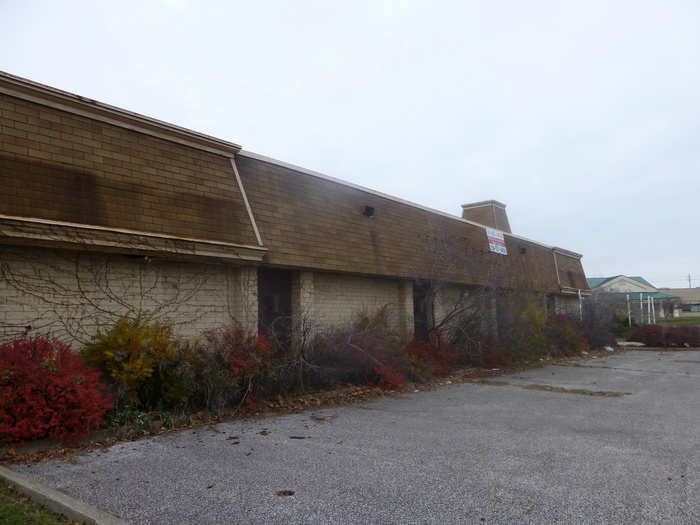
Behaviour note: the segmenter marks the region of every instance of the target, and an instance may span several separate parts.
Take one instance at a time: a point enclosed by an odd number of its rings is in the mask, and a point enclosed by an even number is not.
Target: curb
[[[83,522],[89,525],[131,525],[115,515],[83,502],[69,495],[46,486],[24,475],[4,467],[0,466],[0,479],[12,485],[21,493],[38,503],[53,511],[63,515],[75,522]]]

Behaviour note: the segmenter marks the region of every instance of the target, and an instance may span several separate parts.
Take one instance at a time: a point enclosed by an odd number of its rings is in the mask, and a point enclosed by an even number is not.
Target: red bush
[[[696,347],[700,346],[700,327],[694,326],[676,326],[666,327],[658,325],[644,325],[631,331],[628,336],[628,340],[632,341],[641,342],[648,346],[656,347],[677,346],[685,346]]]
[[[205,334],[205,339],[212,350],[226,356],[230,363],[230,374],[237,377],[244,377],[262,371],[266,366],[271,356],[271,346],[264,335],[256,335],[246,332],[239,328],[229,328],[221,330],[210,331]]]
[[[658,325],[644,325],[631,331],[628,336],[628,340],[632,341],[641,342],[648,346],[658,347],[661,346],[666,346],[662,327]]]
[[[0,440],[18,442],[47,437],[63,441],[69,441],[86,435],[101,424],[105,413],[111,406],[111,399],[100,379],[100,373],[85,366],[79,356],[72,351],[69,345],[38,336],[34,338],[25,337],[0,346]]]
[[[367,384],[374,385],[387,390],[399,387],[406,383],[407,379],[402,366],[400,353],[393,348],[389,342],[369,332],[354,333],[348,338],[343,337],[336,342],[336,350],[345,356],[340,361],[349,359],[355,363]]]
[[[373,376],[369,378],[369,382],[385,390],[389,390],[397,388],[405,384],[407,380],[405,374],[396,367],[383,365],[376,365],[372,368]]]
[[[483,345],[482,362],[482,366],[486,368],[505,368],[510,364],[510,360],[501,348],[493,341],[486,341]]]
[[[410,368],[399,347],[388,338],[368,331],[359,331],[353,329],[335,329],[315,337],[308,356],[311,364],[325,383],[345,382],[374,385],[386,389],[398,388],[407,381],[406,371]]]
[[[425,341],[413,339],[405,345],[404,352],[413,366],[420,372],[435,376],[444,375],[448,373],[457,360],[457,352],[456,348],[445,340],[439,331],[435,331],[431,336],[431,341]]]
[[[679,346],[700,347],[700,327],[696,326],[677,326],[675,327],[669,327],[665,328],[665,336],[667,345]]]

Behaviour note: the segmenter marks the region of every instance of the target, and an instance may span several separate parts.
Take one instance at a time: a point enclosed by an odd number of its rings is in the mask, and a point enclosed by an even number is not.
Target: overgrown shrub
[[[448,341],[456,351],[456,357],[454,366],[468,367],[473,366],[481,366],[484,347],[483,342],[488,338],[487,334],[488,330],[485,311],[486,307],[474,300],[466,305],[456,305],[455,309],[459,311],[446,323],[440,331],[442,339]]]
[[[495,341],[486,338],[482,344],[481,366],[488,368],[504,368],[510,365],[510,360],[500,347]]]
[[[603,292],[597,292],[583,299],[583,307],[581,315],[571,316],[571,320],[579,331],[581,332],[591,348],[601,348],[605,346],[616,346],[615,336],[624,336],[629,329],[627,325],[628,321],[626,313],[626,302],[616,294]]]
[[[498,300],[498,319],[499,345],[510,362],[531,361],[549,355],[549,347],[546,335],[546,312],[538,295],[528,291],[513,291],[501,295]]]
[[[253,395],[259,393],[271,372],[272,360],[272,347],[264,335],[251,334],[238,327],[231,327],[223,329],[210,331],[204,334],[204,342],[194,362],[195,374],[195,383],[192,388],[194,396],[198,396],[205,408],[220,408],[244,400],[248,402],[253,399]]]
[[[673,326],[669,327],[663,327],[666,345],[669,346],[679,346],[700,347],[700,327],[696,326]]]
[[[86,435],[102,423],[103,417],[111,405],[111,399],[100,379],[99,372],[84,365],[79,356],[73,352],[70,345],[38,336],[33,338],[25,337],[0,346],[0,440],[19,442],[47,437],[63,441],[70,441]]]
[[[152,409],[176,405],[182,402],[187,395],[186,389],[178,375],[174,371],[177,366],[177,360],[182,357],[178,352],[179,341],[173,334],[172,328],[169,324],[153,321],[151,316],[145,315],[134,316],[127,314],[121,318],[106,332],[99,331],[91,343],[85,346],[81,354],[86,362],[99,368],[113,384],[118,405],[124,404],[145,409]]]
[[[602,348],[606,346],[616,346],[616,341],[615,334],[609,326],[607,325],[594,322],[589,322],[584,318],[583,322],[575,323],[590,348]]]
[[[426,378],[443,375],[447,374],[457,361],[457,350],[452,344],[446,341],[443,335],[439,330],[435,330],[430,334],[428,342],[414,339],[405,345],[403,350],[412,366],[414,372],[420,376]]]
[[[616,312],[613,317],[610,329],[614,337],[626,338],[631,330],[638,327],[636,320],[632,319],[632,327],[629,326],[629,320],[628,316],[622,313]]]
[[[352,328],[334,329],[318,335],[314,338],[308,354],[310,368],[317,377],[320,383],[326,384],[341,383],[368,384],[379,386],[386,389],[397,387],[406,382],[409,366],[398,345],[392,345],[385,339],[369,332],[359,332]]]
[[[680,346],[700,347],[700,327],[694,326],[677,326],[643,325],[631,331],[628,336],[629,341],[641,342],[648,346],[655,347]]]
[[[353,325],[349,327],[332,329],[318,333],[312,338],[305,352],[309,372],[321,384],[343,383],[370,384],[386,389],[396,388],[405,383],[410,372],[410,364],[402,351],[400,338],[390,330],[388,319],[388,307],[382,307],[374,315],[361,315]]]
[[[545,329],[548,346],[554,357],[572,356],[578,354],[583,350],[588,350],[588,343],[581,333],[577,330],[569,318],[563,315],[556,315],[548,318]]]
[[[648,346],[657,347],[666,346],[662,327],[658,325],[643,325],[633,330],[629,333],[628,338],[631,341],[641,342]]]

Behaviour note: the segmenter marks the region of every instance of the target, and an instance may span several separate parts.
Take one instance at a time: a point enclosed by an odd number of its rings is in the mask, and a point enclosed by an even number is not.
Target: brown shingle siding
[[[588,285],[582,269],[580,261],[570,257],[560,254],[556,254],[557,262],[562,286],[575,289],[588,290]]]
[[[53,109],[6,95],[0,95],[2,122],[0,141],[0,182],[5,190],[0,197],[0,214],[32,217],[146,231],[244,244],[257,243],[228,158],[83,117]]]
[[[559,292],[552,249],[506,235],[509,256],[502,256],[489,252],[484,229],[467,223],[357,189],[245,156],[238,156],[237,164],[262,236],[268,249],[267,262],[273,264],[372,275],[444,279],[467,284],[481,284],[489,282],[505,286],[533,285],[544,291]],[[585,278],[579,261],[571,259],[577,283]],[[362,214],[365,205],[375,207],[375,216],[371,220]]]
[[[4,190],[0,195],[0,214],[63,221],[244,244],[258,244],[228,157],[99,121],[5,95],[0,95],[0,183]],[[445,279],[458,283],[515,286],[527,283],[547,291],[559,291],[551,248],[506,235],[507,257],[489,253],[484,228],[372,193],[244,155],[237,155],[239,171],[264,242],[268,249],[267,262],[273,265],[393,277]],[[580,260],[559,256],[561,286],[586,288]],[[376,209],[372,219],[362,214],[365,205]]]

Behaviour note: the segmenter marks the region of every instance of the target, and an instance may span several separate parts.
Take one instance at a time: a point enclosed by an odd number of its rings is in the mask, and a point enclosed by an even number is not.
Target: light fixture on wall
[[[374,207],[369,206],[365,206],[364,208],[363,215],[364,215],[369,218],[373,218],[374,216],[375,211]]]

